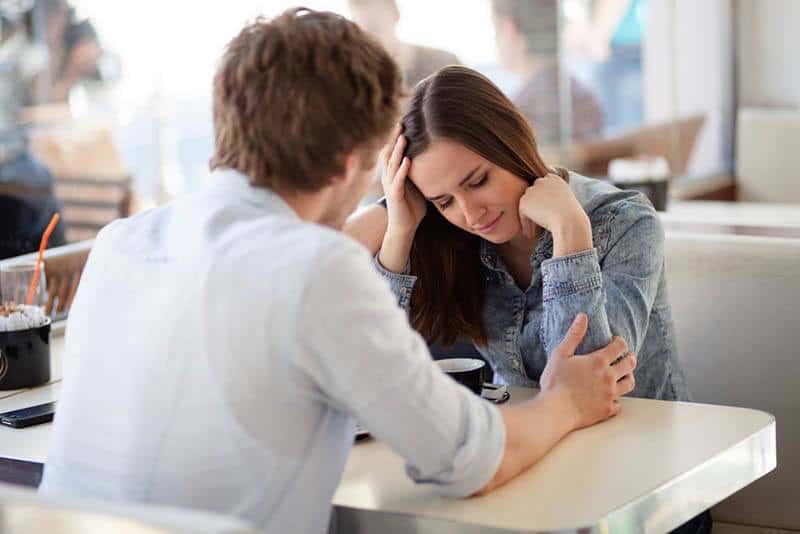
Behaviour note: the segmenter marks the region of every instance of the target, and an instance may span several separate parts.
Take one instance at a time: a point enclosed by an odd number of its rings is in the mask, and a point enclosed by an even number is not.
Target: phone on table
[[[0,413],[0,424],[6,425],[16,428],[23,428],[34,425],[52,421],[54,416],[56,403],[54,402],[47,403],[15,410],[2,413]]]

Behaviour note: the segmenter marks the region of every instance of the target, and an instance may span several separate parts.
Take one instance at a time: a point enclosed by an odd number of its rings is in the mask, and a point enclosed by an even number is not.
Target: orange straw
[[[51,219],[42,237],[40,244],[38,256],[32,280],[26,298],[26,304],[30,306],[33,302],[34,292],[39,280],[42,263],[43,253],[47,245],[48,241],[60,218],[59,214],[55,213]]]

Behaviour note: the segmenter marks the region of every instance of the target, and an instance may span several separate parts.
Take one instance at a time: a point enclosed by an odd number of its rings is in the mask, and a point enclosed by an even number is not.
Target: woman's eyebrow
[[[481,164],[478,164],[470,171],[465,175],[463,179],[459,182],[458,186],[460,187],[472,177],[478,170],[481,166]],[[425,197],[430,201],[434,201],[443,198],[449,195],[445,194],[442,194],[434,197]]]

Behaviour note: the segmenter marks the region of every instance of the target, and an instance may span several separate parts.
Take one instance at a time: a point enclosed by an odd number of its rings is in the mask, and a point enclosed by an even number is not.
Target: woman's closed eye
[[[487,183],[488,179],[488,171],[481,176],[479,180],[469,185],[470,188],[475,189],[481,187]],[[452,203],[452,197],[445,201],[437,203],[437,207],[442,211],[446,210]]]
[[[478,188],[484,185],[488,180],[488,172],[485,172],[480,178],[477,182],[472,183],[469,187],[472,188]]]

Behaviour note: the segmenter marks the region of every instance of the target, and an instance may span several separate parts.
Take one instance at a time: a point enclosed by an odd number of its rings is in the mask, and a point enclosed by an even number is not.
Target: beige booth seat
[[[757,202],[800,203],[800,140],[800,108],[744,108],[739,110],[737,118],[736,163],[736,178],[739,200]]]
[[[668,233],[666,242],[667,274],[679,351],[695,401],[760,409],[775,414],[777,426],[777,469],[713,508],[716,529],[717,521],[784,529],[800,529],[800,363],[800,239],[791,239],[747,236]]]

